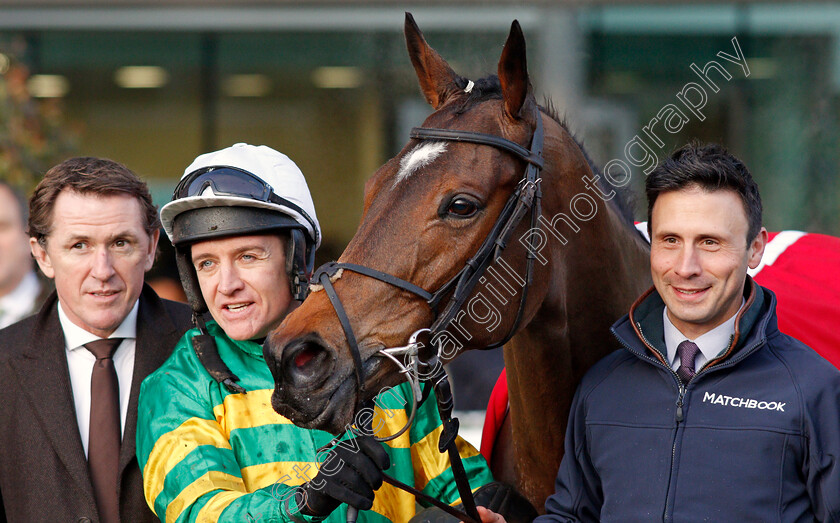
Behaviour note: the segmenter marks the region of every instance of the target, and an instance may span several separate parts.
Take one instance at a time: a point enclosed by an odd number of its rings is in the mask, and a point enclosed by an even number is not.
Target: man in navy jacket
[[[584,377],[572,405],[563,458],[556,482],[556,492],[546,501],[546,514],[537,521],[840,521],[840,372],[810,348],[777,330],[774,294],[747,277],[747,269],[759,266],[768,235],[761,225],[761,202],[758,189],[745,165],[718,145],[688,144],[652,172],[646,181],[653,285],[611,329],[623,348],[602,359]],[[495,514],[483,512],[484,522],[501,521]]]

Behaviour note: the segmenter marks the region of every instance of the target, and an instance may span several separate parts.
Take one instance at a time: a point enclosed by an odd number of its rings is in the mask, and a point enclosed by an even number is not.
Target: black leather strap
[[[355,264],[330,262],[317,270],[313,279],[322,285],[340,321],[353,357],[359,398],[363,397],[364,389],[363,367],[357,341],[348,317],[330,279],[340,269],[346,269],[382,281],[419,296],[427,301],[437,317],[431,328],[430,339],[447,328],[458,313],[490,264],[498,259],[508,244],[512,235],[527,213],[531,212],[531,228],[536,227],[541,210],[541,194],[538,175],[544,164],[542,156],[544,138],[541,112],[536,109],[536,125],[529,150],[509,140],[497,136],[469,131],[426,128],[413,128],[410,135],[413,139],[455,141],[491,146],[510,152],[527,163],[522,179],[506,203],[488,235],[477,251],[455,276],[433,294],[412,283],[381,271]],[[458,427],[457,420],[451,417],[451,391],[443,390],[438,405],[446,434],[442,432],[439,451],[448,451],[456,484],[467,512],[461,512],[448,505],[386,475],[385,481],[469,523],[479,523],[477,513],[467,477],[455,441]],[[493,346],[499,346],[505,343],[516,333],[524,312],[528,288],[532,282],[535,254],[529,251],[526,256],[526,276],[515,321],[503,341]],[[451,292],[452,296],[442,314],[437,315],[437,307],[445,294]],[[442,383],[438,379],[436,388]]]
[[[509,198],[492,229],[476,253],[467,263],[461,272],[455,292],[443,312],[435,321],[431,328],[431,336],[444,331],[457,315],[490,264],[500,257],[512,234],[529,210],[531,214],[531,223],[534,228],[538,217],[534,204],[539,208],[539,199],[537,195],[541,196],[538,177],[539,167],[536,163],[531,163],[527,167],[519,186]],[[494,344],[494,348],[508,341],[515,333],[524,310],[526,292],[532,278],[533,264],[530,259],[526,269],[526,285],[523,289],[517,314],[513,327],[508,333],[501,344]],[[543,143],[543,128],[541,116],[538,111],[535,130],[532,140],[532,151],[528,153],[541,159]],[[495,140],[509,141],[494,136]],[[529,258],[535,255],[528,251]],[[524,149],[512,142],[508,143]]]
[[[239,379],[229,368],[221,358],[214,337],[209,334],[203,316],[195,311],[193,314],[193,323],[199,326],[200,333],[192,338],[192,346],[199,360],[210,375],[214,378],[216,382],[221,383],[230,392],[236,394],[236,393],[247,394],[246,390],[236,383]]]
[[[414,495],[416,499],[425,501],[466,523],[481,523],[467,514],[441,501],[426,494],[421,491],[386,474],[383,474],[383,480],[391,485]]]
[[[341,268],[346,269],[374,278],[412,293],[421,297],[428,301],[432,299],[433,295],[420,287],[409,282],[383,272],[360,265],[349,263],[339,263],[333,262],[337,268]]]
[[[507,151],[515,155],[521,159],[542,169],[544,165],[543,157],[540,155],[541,151],[531,151],[507,139],[488,134],[469,131],[433,128],[413,127],[410,132],[410,137],[415,139],[428,140],[435,140],[464,142],[489,146]]]
[[[357,342],[345,310],[334,289],[328,272],[319,269],[318,274],[318,281],[323,287],[338,317],[346,336],[354,362],[354,368],[358,391],[357,397],[362,399],[365,389],[362,373],[363,366],[360,355]]]
[[[493,255],[496,250],[496,240],[513,213],[520,195],[519,188],[509,198],[494,226],[477,251],[466,263],[458,275],[456,287],[453,295],[442,312],[430,328],[432,336],[445,330],[456,316],[479,281],[486,269],[494,259]]]
[[[470,484],[457,447],[457,439],[459,424],[457,418],[453,418],[454,400],[448,376],[443,366],[437,365],[438,371],[429,381],[433,381],[439,414],[442,422],[442,429],[439,436],[438,449],[440,453],[447,452],[450,458],[450,466],[465,512],[472,518],[480,521],[480,517],[477,511],[476,504],[471,491]]]

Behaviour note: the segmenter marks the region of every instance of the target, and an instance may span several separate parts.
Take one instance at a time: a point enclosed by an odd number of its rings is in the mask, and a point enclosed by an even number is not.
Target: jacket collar
[[[263,348],[263,343],[256,340],[235,340],[229,337],[214,319],[208,319],[206,324],[209,334],[218,339],[225,340],[243,352],[264,361]]]
[[[19,358],[14,358],[10,362],[52,445],[73,478],[92,503],[94,499],[86,460],[78,430],[66,355],[64,337],[57,313],[57,294],[53,291],[37,314],[27,346]],[[126,467],[135,457],[135,437],[139,389],[143,378],[160,366],[168,353],[157,346],[163,343],[173,347],[179,333],[177,328],[167,313],[163,303],[150,287],[145,284],[140,297],[137,326],[137,337],[129,406],[119,460],[119,472],[121,476]]]
[[[64,348],[65,343],[57,312],[57,294],[53,291],[37,314],[26,346],[19,357],[11,359],[9,363],[15,373],[22,389],[54,450],[81,491],[85,493],[88,503],[95,505],[87,464],[77,424],[67,361]]]
[[[747,276],[744,288],[745,304],[736,317],[735,332],[726,351],[706,364],[709,367],[728,359],[739,360],[745,357],[773,332],[777,330],[775,314],[776,297],[770,290],[757,285],[751,277]],[[668,367],[665,345],[662,315],[665,305],[655,287],[651,287],[632,305],[629,313],[615,323],[611,329],[616,337],[626,345],[632,352],[650,355]]]
[[[139,299],[140,304],[137,321],[135,358],[132,379],[130,397],[124,432],[124,437],[121,446],[119,460],[119,472],[121,476],[126,467],[135,457],[137,415],[140,386],[145,378],[164,363],[179,336],[180,332],[165,309],[164,303],[151,288],[145,283]],[[171,350],[161,350],[160,344]]]

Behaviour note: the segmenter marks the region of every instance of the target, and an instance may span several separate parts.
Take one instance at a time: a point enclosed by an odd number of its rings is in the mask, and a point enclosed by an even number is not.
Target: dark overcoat
[[[92,485],[77,423],[63,335],[57,311],[57,296],[53,291],[38,313],[0,331],[0,494],[5,511],[5,522],[99,522]],[[141,381],[163,363],[190,323],[190,309],[185,305],[159,298],[149,286],[143,286],[138,313],[135,358],[129,403],[119,461],[119,485],[120,515],[123,522],[140,523],[158,521],[144,500],[142,477],[135,454],[135,441],[138,398]]]

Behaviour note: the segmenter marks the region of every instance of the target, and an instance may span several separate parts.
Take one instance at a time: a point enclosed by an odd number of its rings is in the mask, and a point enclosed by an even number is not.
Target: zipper
[[[627,350],[646,361],[665,368],[670,372],[676,381],[679,390],[676,405],[675,421],[676,425],[672,446],[671,469],[671,476],[669,476],[663,519],[666,522],[671,521],[669,500],[669,496],[676,456],[677,434],[680,425],[684,420],[684,412],[683,408],[687,384],[683,384],[676,371],[660,359],[655,358],[636,350],[620,337],[616,336],[619,341]],[[694,376],[693,381],[699,374],[732,366],[739,362],[744,357],[727,359],[721,363],[717,363],[711,366],[705,366]],[[642,341],[654,354],[659,354],[646,338],[641,328],[641,322],[635,322],[636,329]],[[750,353],[765,342],[765,337],[738,354],[750,354]],[[729,341],[730,349],[734,339],[734,335]]]
[[[619,338],[620,343],[625,346],[628,350],[648,361],[665,368],[669,371],[674,378],[678,386],[678,396],[676,401],[675,426],[674,438],[672,444],[672,452],[669,478],[666,493],[665,507],[663,517],[663,521],[667,522],[671,519],[669,515],[670,509],[669,501],[676,456],[677,434],[679,430],[679,426],[684,420],[684,413],[683,408],[686,391],[686,384],[684,384],[672,367],[662,360],[651,357],[646,354],[640,353],[636,351],[626,343],[623,339]],[[636,322],[635,326],[643,342],[654,354],[658,354],[651,344],[646,338],[642,330],[640,322]]]
[[[675,417],[676,425],[672,447],[671,472],[669,476],[663,518],[664,522],[671,521],[669,500],[675,462],[679,426],[684,420],[684,414],[683,407],[687,384],[683,384],[676,372],[645,337],[641,327],[641,322],[633,322],[633,312],[637,304],[643,300],[654,291],[651,289],[640,297],[633,305],[630,312],[630,320],[641,340],[658,358],[653,358],[644,352],[640,352],[631,346],[612,328],[613,333],[623,347],[638,357],[653,364],[666,368],[674,377],[679,388],[679,392],[676,404],[676,413]],[[730,367],[738,363],[767,341],[766,335],[762,336],[759,340],[748,348],[742,349],[734,358],[730,358],[730,353],[734,346],[737,336],[731,335],[727,349],[722,355],[707,362],[695,375],[689,382],[693,380],[700,374]],[[753,328],[764,334],[769,317],[764,317]],[[747,308],[751,307],[754,296],[751,296],[747,303]]]
[[[661,360],[651,357],[646,354],[638,352],[621,338],[616,336],[619,342],[628,350],[639,357],[654,364],[662,367],[668,370],[674,378],[679,388],[679,393],[676,405],[677,406],[676,419],[677,423],[682,422],[684,419],[682,407],[685,394],[685,387],[675,370]],[[652,352],[658,353],[647,339],[641,329],[641,325],[638,321],[636,325],[643,342]]]
[[[684,388],[681,380],[676,372],[663,360],[657,359],[650,357],[645,354],[641,354],[637,352],[621,339],[618,340],[629,350],[635,354],[642,356],[643,358],[667,369],[675,379],[678,385],[682,391],[680,395],[680,402],[684,394]],[[641,323],[637,321],[636,326],[644,344],[657,355],[659,353],[647,339],[641,329]]]
[[[666,491],[666,497],[663,521],[670,521],[670,516],[669,495],[676,457],[677,433],[679,430],[679,424],[684,421],[683,408],[683,401],[685,394],[685,386],[680,382],[679,389],[679,395],[677,400],[676,423],[674,438],[672,445],[672,452],[670,469],[671,473],[669,476],[668,487]]]
[[[685,388],[681,382],[679,388],[679,394],[676,405],[677,405],[676,416],[676,420],[677,424],[681,423],[684,419],[683,410],[683,401],[685,393]]]

